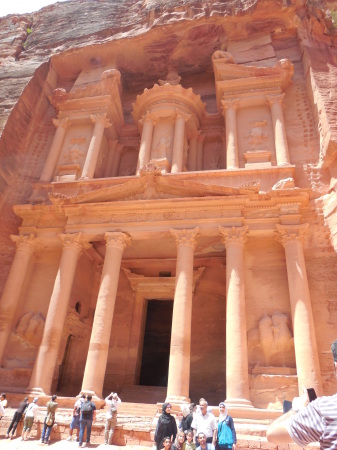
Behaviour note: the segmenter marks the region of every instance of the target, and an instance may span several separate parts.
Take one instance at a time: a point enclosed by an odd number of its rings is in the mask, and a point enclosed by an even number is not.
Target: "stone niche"
[[[201,121],[205,113],[205,106],[199,95],[195,94],[191,88],[185,89],[179,84],[171,84],[167,82],[160,86],[156,84],[151,90],[145,89],[144,93],[138,96],[133,106],[133,116],[142,135],[138,165],[138,170],[148,163],[154,163],[161,168],[162,173],[173,173],[185,171],[189,169],[195,170],[197,163],[197,144]]]

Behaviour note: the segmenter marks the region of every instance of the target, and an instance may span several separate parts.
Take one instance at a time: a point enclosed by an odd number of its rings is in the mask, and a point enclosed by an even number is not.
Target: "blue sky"
[[[36,11],[47,5],[51,4],[56,3],[56,1],[50,0],[0,0],[0,18],[9,14],[21,14]],[[60,1],[66,1],[64,0],[57,0]]]

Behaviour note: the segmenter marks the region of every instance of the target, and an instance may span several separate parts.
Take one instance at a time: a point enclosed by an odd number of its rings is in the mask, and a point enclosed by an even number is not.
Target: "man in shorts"
[[[72,440],[73,431],[75,428],[75,434],[74,441],[77,442],[78,440],[77,433],[79,429],[80,425],[80,410],[82,405],[85,400],[85,396],[83,393],[80,398],[76,402],[74,406],[73,413],[73,417],[71,423],[70,422],[69,435],[67,439],[65,440],[70,441]]]
[[[22,440],[28,440],[30,436],[32,427],[37,414],[38,408],[37,401],[38,403],[38,399],[39,398],[35,397],[32,403],[29,404],[27,408],[24,420],[24,424],[22,434]]]

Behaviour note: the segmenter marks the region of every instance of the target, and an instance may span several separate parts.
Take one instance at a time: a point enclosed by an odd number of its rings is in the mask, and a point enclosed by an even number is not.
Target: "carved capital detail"
[[[220,233],[222,237],[222,241],[225,245],[227,249],[228,244],[234,243],[244,245],[248,238],[248,226],[238,227],[225,228],[220,226],[219,229]]]
[[[82,233],[68,233],[66,234],[60,234],[59,237],[61,239],[63,246],[64,249],[69,249],[74,250],[80,254],[83,250],[89,249],[92,245],[82,237]]]
[[[237,110],[239,107],[239,105],[240,103],[238,98],[234,98],[236,99],[223,99],[222,98],[221,103],[223,110],[224,111],[231,109]]]
[[[38,247],[38,242],[34,234],[29,234],[31,235],[12,235],[10,236],[13,242],[15,242],[17,249],[17,251],[30,253],[32,254]]]
[[[191,115],[180,111],[178,110],[176,110],[176,120],[182,118],[184,119],[185,123],[191,118]]]
[[[140,125],[145,126],[143,125],[147,122],[151,122],[153,126],[155,125],[156,121],[157,121],[155,116],[151,113],[148,110],[139,120]]]
[[[306,223],[307,224],[295,225],[282,225],[276,224],[275,240],[283,246],[285,246],[288,242],[293,241],[300,241],[303,245],[305,235],[310,224]]]
[[[108,128],[111,127],[111,124],[105,113],[103,114],[99,114],[95,115],[91,114],[90,117],[91,121],[95,124],[98,123],[102,123],[104,126],[104,128]]]
[[[283,93],[284,94],[279,94],[267,95],[266,97],[267,103],[268,101],[269,106],[271,106],[275,104],[280,104],[282,107],[282,105],[284,98],[285,94]]]
[[[182,230],[171,229],[170,231],[176,241],[176,246],[185,245],[192,247],[194,249],[196,245],[197,241],[196,238],[199,233],[199,228],[194,228],[196,229],[180,229]]]
[[[124,250],[126,246],[131,244],[132,239],[131,238],[128,234],[121,232],[108,232],[104,235],[106,242],[106,247],[112,247],[120,249],[122,251]]]
[[[60,128],[64,128],[66,130],[70,124],[70,120],[67,118],[63,118],[65,119],[52,119],[52,121],[55,127]]]

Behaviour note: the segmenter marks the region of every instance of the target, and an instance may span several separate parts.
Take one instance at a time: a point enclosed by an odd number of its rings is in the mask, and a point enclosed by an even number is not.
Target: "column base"
[[[42,396],[46,396],[49,395],[45,393],[42,388],[30,388],[28,387],[24,392],[27,394],[32,395],[34,397]]]
[[[166,403],[168,402],[174,404],[180,405],[186,403],[191,403],[191,402],[190,398],[182,396],[167,395],[165,402]]]
[[[90,394],[92,397],[92,399],[93,401],[98,400],[102,400],[103,398],[102,394],[100,395],[98,395],[95,391],[89,390],[84,390],[86,389],[82,390],[81,391],[76,398],[80,398],[82,394],[86,395],[86,396]]]
[[[254,408],[254,407],[251,401],[249,400],[237,398],[227,398],[225,401],[226,406],[229,408]]]

